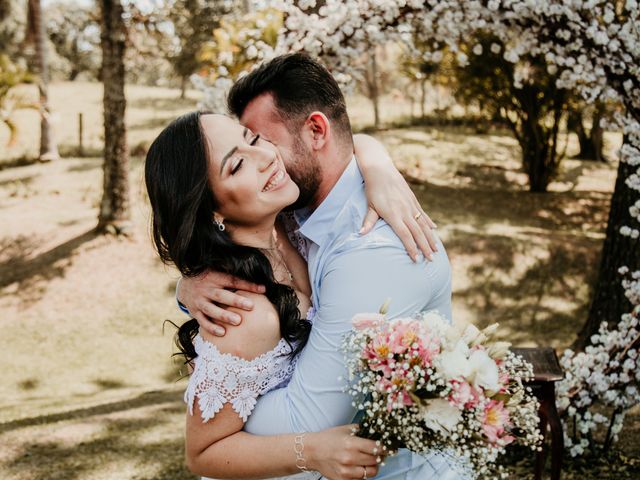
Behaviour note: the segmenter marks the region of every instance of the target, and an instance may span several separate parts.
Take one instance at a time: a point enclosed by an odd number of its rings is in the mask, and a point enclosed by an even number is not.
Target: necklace
[[[293,276],[293,275],[287,266],[287,265],[282,254],[278,248],[278,246],[274,247],[263,249],[269,252],[273,252],[273,251],[277,252],[280,261],[277,263],[283,267],[287,275],[290,282],[293,282],[294,277]],[[274,277],[275,275],[275,268],[274,270]]]

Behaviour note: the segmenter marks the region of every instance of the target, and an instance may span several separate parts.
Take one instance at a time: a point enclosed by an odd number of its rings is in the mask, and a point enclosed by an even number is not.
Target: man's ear
[[[314,111],[306,119],[304,127],[312,150],[321,150],[329,141],[331,134],[331,125],[326,115],[318,111]]]

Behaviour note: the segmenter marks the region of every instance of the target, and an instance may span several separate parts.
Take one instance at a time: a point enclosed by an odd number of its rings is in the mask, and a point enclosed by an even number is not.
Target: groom
[[[358,234],[368,209],[363,179],[354,157],[352,134],[344,98],[336,82],[326,69],[304,54],[280,56],[236,82],[228,96],[230,111],[239,117],[240,122],[278,147],[291,177],[300,187],[300,197],[294,206],[293,216],[297,224],[298,246],[307,260],[315,313],[311,335],[288,385],[262,396],[244,429],[251,434],[266,435],[320,430],[352,422],[357,412],[348,393],[344,392],[346,367],[340,348],[343,336],[351,329],[351,319],[356,313],[377,311],[387,298],[392,299],[388,316],[410,315],[421,310],[434,309],[451,318],[451,270],[444,248],[440,243],[432,262],[412,262],[400,240],[384,221],[378,221],[370,233],[363,235]],[[419,456],[402,449],[398,454],[387,459],[377,478],[386,480],[442,478],[457,478],[441,456]],[[197,297],[207,279],[184,279],[177,296],[192,312],[203,299]],[[203,316],[199,315],[202,326],[210,330]]]

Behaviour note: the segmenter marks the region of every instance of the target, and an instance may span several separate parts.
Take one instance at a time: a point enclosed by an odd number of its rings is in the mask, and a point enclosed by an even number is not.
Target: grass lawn
[[[53,84],[50,94],[56,115],[56,131],[63,159],[45,165],[27,161],[35,155],[39,129],[36,112],[24,111],[17,116],[21,128],[18,146],[0,152],[0,304],[3,347],[0,351],[3,378],[0,389],[0,479],[152,479],[192,478],[182,466],[183,405],[180,366],[172,362],[172,328],[163,329],[163,320],[182,321],[173,300],[177,272],[161,265],[148,240],[148,206],[143,186],[141,156],[131,157],[132,214],[136,228],[133,239],[98,237],[93,234],[101,192],[101,85],[89,83]],[[438,224],[454,269],[454,319],[484,325],[500,321],[503,335],[519,346],[548,345],[561,349],[569,345],[586,315],[590,288],[595,278],[615,173],[615,164],[599,164],[568,159],[547,194],[528,194],[515,140],[500,133],[480,135],[460,129],[415,127],[380,131],[377,136],[385,143],[427,210]],[[187,100],[179,101],[177,90],[131,86],[127,90],[130,146],[147,145],[164,125],[176,115],[195,108],[197,95],[191,91]],[[633,415],[620,443],[631,464],[639,458],[637,415]],[[77,113],[84,112],[86,150],[95,156],[76,158]],[[367,103],[358,98],[350,103],[355,124],[365,125],[369,114]],[[624,473],[603,477],[603,470],[594,465],[590,474],[577,467],[568,473],[583,478],[630,478]],[[612,133],[606,135],[607,155],[612,159],[621,137]],[[383,109],[391,119],[394,101],[390,98]],[[0,129],[0,146],[5,144],[7,132]]]

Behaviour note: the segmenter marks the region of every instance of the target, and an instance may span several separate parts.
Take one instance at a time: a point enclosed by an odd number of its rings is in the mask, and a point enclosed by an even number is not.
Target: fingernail
[[[232,325],[239,325],[241,321],[241,318],[238,316],[234,315],[229,317],[229,320]]]
[[[225,332],[225,330],[221,328],[215,328],[214,330],[214,334],[218,336],[224,336]]]
[[[242,301],[242,308],[248,310],[253,308],[253,303],[247,300],[243,300],[245,301]]]
[[[265,292],[266,291],[266,287],[261,285],[258,289],[262,292]]]

